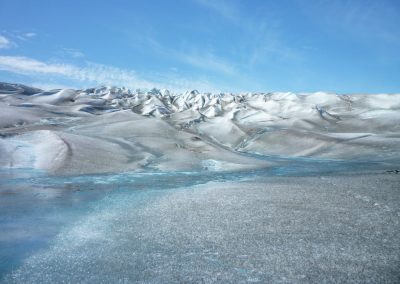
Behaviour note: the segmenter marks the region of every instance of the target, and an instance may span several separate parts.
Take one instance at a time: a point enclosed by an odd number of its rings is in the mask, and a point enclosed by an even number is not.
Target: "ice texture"
[[[77,90],[68,89],[44,91],[19,85],[1,83],[0,88],[0,168],[31,168],[45,170],[49,173],[62,175],[130,171],[197,171],[201,170],[226,171],[261,168],[271,165],[267,160],[256,159],[254,154],[265,156],[308,157],[342,160],[395,161],[400,158],[400,94],[376,94],[340,95],[328,93],[249,93],[237,94],[223,93],[215,94],[192,91],[181,94],[175,94],[167,90],[134,91],[125,88],[105,87]]]
[[[103,87],[79,90],[42,90],[18,84],[0,83],[0,283],[325,283],[399,283],[400,251],[400,198],[400,94],[351,95],[320,93],[297,94],[293,93],[213,94],[194,91],[178,94],[165,90],[141,91],[115,87]]]
[[[73,194],[71,188],[54,193],[62,196],[62,201],[43,190],[35,190],[43,195],[34,197],[34,202],[41,202],[41,213],[26,207],[33,212],[24,219],[43,218],[35,221],[52,236],[48,242],[24,255],[19,264],[8,270],[0,282],[7,283],[53,283],[57,282],[84,283],[166,283],[199,282],[236,283],[240,282],[325,283],[349,282],[366,283],[397,283],[399,278],[400,251],[398,240],[400,236],[399,219],[399,175],[386,173],[336,176],[282,177],[260,175],[230,182],[228,174],[225,181],[211,182],[200,185],[192,185],[193,177],[184,178],[173,187],[166,186],[168,179],[175,180],[180,176],[163,176],[164,183],[149,176],[136,183],[126,184],[116,182],[118,189],[110,189],[111,183],[102,189],[99,183],[94,191],[88,190],[89,184]],[[14,226],[12,239],[26,237],[27,228],[16,230]],[[46,209],[45,196],[57,210]],[[34,230],[34,236],[43,236]],[[231,172],[231,178],[235,179],[235,174]],[[84,202],[85,196],[91,200]]]

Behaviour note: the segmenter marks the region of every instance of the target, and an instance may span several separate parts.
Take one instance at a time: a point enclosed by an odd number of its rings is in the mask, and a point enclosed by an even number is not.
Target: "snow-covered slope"
[[[232,170],[268,166],[267,162],[243,154],[243,152],[265,155],[298,156],[310,156],[323,158],[373,160],[396,160],[400,158],[400,94],[340,95],[325,93],[296,94],[292,93],[219,94],[201,93],[193,91],[182,94],[174,94],[167,90],[154,90],[143,92],[114,87],[105,87],[80,90],[58,90],[44,91],[20,85],[0,83],[0,167],[33,167],[64,174],[148,169],[163,170]]]

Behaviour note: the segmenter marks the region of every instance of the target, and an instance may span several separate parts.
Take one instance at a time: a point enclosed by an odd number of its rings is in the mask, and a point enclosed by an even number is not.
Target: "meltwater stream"
[[[101,275],[108,275],[111,282],[117,279],[123,282],[150,280],[158,282],[164,280],[163,275],[174,274],[169,280],[177,282],[186,281],[198,281],[198,278],[190,278],[190,271],[185,279],[170,270],[168,257],[177,257],[179,262],[186,262],[192,269],[202,271],[202,262],[196,263],[197,256],[216,266],[215,271],[224,270],[224,262],[218,261],[212,243],[208,251],[198,251],[196,245],[191,249],[182,244],[183,247],[165,246],[166,232],[160,229],[164,225],[148,218],[154,214],[149,212],[149,204],[157,203],[160,198],[173,198],[174,194],[200,190],[195,186],[212,182],[224,183],[259,180],[263,178],[277,176],[315,176],[346,172],[385,170],[387,166],[382,163],[348,162],[328,160],[268,158],[277,161],[277,166],[260,170],[241,172],[178,172],[120,173],[101,175],[69,176],[65,177],[47,176],[40,172],[27,169],[0,171],[0,283],[52,282],[58,280],[66,280],[74,282],[95,282],[101,278],[96,278],[95,271],[101,270]],[[248,271],[241,271],[239,267],[234,273],[241,279],[249,282],[260,280]],[[156,207],[162,215],[165,209],[162,204]],[[206,275],[204,279],[212,279],[213,275]],[[128,259],[135,259],[135,264],[129,263]],[[193,235],[193,243],[200,241]],[[169,239],[175,233],[170,231]],[[169,224],[168,228],[174,228],[173,224]],[[206,238],[200,234],[197,238]],[[220,238],[217,234],[211,238]],[[194,261],[190,266],[187,261]],[[168,222],[174,222],[172,217]]]

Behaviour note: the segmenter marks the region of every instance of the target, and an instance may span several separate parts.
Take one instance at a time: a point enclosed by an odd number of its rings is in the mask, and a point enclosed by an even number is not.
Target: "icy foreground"
[[[323,93],[309,94],[274,93],[270,94],[200,94],[195,91],[179,95],[157,90],[145,93],[116,88],[44,91],[19,85],[0,84],[0,283],[399,283],[400,251],[399,126],[400,95],[363,95],[341,96]]]
[[[47,171],[52,174],[77,174],[128,171],[215,171],[248,169],[266,167],[271,163],[255,157],[275,155],[290,157],[312,157],[349,160],[394,161],[400,159],[400,94],[353,95],[340,95],[324,93],[296,94],[292,93],[242,94],[204,94],[194,91],[174,95],[166,90],[153,90],[149,92],[132,91],[124,88],[108,87],[79,90],[70,89],[45,91],[20,85],[1,83],[0,88],[0,168],[33,168]]]

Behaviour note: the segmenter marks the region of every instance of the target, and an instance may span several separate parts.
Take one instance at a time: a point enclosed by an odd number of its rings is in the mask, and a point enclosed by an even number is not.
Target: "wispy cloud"
[[[25,33],[24,36],[30,38],[37,36],[37,34],[33,32],[27,32],[29,33]]]
[[[300,5],[304,13],[309,19],[330,32],[333,30],[343,35],[351,36],[353,40],[363,40],[365,39],[374,40],[377,45],[382,41],[392,44],[400,45],[400,31],[398,27],[398,19],[400,16],[400,11],[398,1],[382,1],[364,0],[362,1],[316,1],[315,5]],[[335,19],[333,22],[331,19]]]
[[[235,21],[235,22],[239,20],[238,13],[237,9],[230,3],[227,2],[223,0],[214,1],[216,0],[196,0],[197,3],[210,9],[216,12],[223,17],[231,21]]]
[[[234,25],[243,32],[243,37],[251,38],[249,41],[241,43],[242,45],[246,45],[246,53],[242,56],[247,58],[247,62],[246,66],[251,68],[257,64],[264,63],[272,57],[287,60],[296,60],[301,58],[299,52],[286,43],[282,38],[282,33],[279,26],[279,20],[277,20],[273,14],[266,14],[265,19],[255,18],[247,14],[243,10],[238,4],[233,1],[228,1],[222,0],[218,1],[208,0],[195,0],[195,2],[204,7],[213,11],[228,22]]]
[[[213,53],[209,52],[202,52],[200,53],[196,51],[191,53],[175,53],[176,58],[186,63],[191,65],[202,69],[215,71],[227,75],[233,75],[236,71],[233,65],[227,61],[214,55]]]
[[[0,49],[6,49],[12,47],[14,44],[9,39],[4,36],[0,35]]]
[[[60,63],[49,63],[26,57],[16,56],[0,56],[0,70],[3,70],[15,73],[27,75],[33,74],[52,75],[56,75],[66,77],[75,80],[99,84],[114,85],[114,84],[132,87],[137,87],[150,88],[155,85],[151,82],[137,78],[135,72],[121,69],[115,67],[92,63],[88,63],[85,67],[79,67],[75,65]]]
[[[227,60],[216,55],[213,52],[205,50],[200,51],[195,48],[187,49],[174,49],[166,47],[161,44],[155,39],[147,36],[144,40],[151,49],[155,52],[161,55],[184,63],[196,68],[199,68],[204,70],[213,71],[225,75],[234,75],[237,71],[235,67],[232,63]]]
[[[19,32],[15,34],[15,37],[19,39],[19,40],[26,41],[30,40],[32,38],[37,36],[37,34],[33,32],[21,33]]]
[[[154,81],[141,78],[134,71],[101,64],[87,62],[83,67],[71,64],[47,62],[41,61],[31,58],[20,56],[0,56],[0,70],[29,76],[37,80],[43,79],[44,75],[47,80],[57,81],[54,76],[64,79],[74,80],[88,84],[97,85],[112,85],[123,86],[131,88],[139,88],[150,89],[154,87],[159,88],[165,88],[179,92],[196,88],[206,91],[217,91],[207,80],[192,80],[164,74],[159,74],[154,76],[160,80]],[[56,86],[58,84],[51,82],[52,86]]]
[[[34,32],[26,32],[17,30],[9,31],[3,30],[3,34],[5,34],[10,42],[10,38],[11,39],[15,41],[26,41],[30,40],[35,37],[39,35],[38,34]]]
[[[83,58],[85,56],[84,53],[79,50],[71,48],[64,48],[62,49],[62,53],[63,53],[71,57],[76,58]]]

